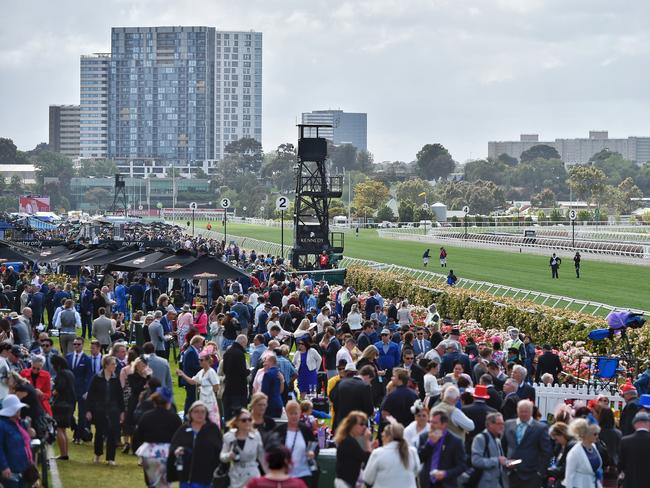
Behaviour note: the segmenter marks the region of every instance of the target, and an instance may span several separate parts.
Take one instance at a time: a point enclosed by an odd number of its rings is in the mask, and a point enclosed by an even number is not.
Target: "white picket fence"
[[[592,387],[589,389],[584,385],[577,386],[571,385],[563,385],[547,386],[540,384],[534,384],[536,395],[536,404],[540,411],[542,419],[546,419],[549,414],[554,414],[555,410],[560,404],[564,404],[566,400],[572,400],[581,401],[586,404],[589,400],[595,399],[601,395],[605,395],[609,398],[611,407],[615,410],[622,410],[624,403],[623,399],[619,394],[612,395],[609,390],[599,390]]]

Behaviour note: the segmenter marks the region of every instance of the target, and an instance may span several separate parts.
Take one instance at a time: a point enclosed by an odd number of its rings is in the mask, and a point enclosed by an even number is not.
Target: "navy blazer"
[[[182,369],[185,374],[191,378],[195,376],[201,369],[199,359],[199,355],[194,347],[191,346],[183,352],[182,361]],[[186,382],[181,378],[179,382],[180,386],[187,386]]]
[[[423,339],[424,347],[424,349],[421,348],[419,340],[417,338],[413,340],[413,349],[416,356],[422,355],[427,353],[432,348],[431,343],[428,339]]]
[[[81,357],[76,368],[73,368],[74,353],[68,353],[66,356],[67,363],[74,376],[75,381],[74,382],[75,391],[77,398],[81,398],[88,390],[89,385],[93,375],[92,370],[92,366],[90,358],[86,353],[82,353]]]
[[[446,472],[446,477],[441,481],[434,484],[431,480],[430,473],[431,460],[433,453],[433,447],[428,441],[428,433],[421,434],[419,438],[419,456],[422,466],[419,475],[419,486],[422,488],[455,488],[458,484],[458,477],[467,469],[465,452],[462,440],[451,432],[447,431],[442,448],[438,465],[438,469]]]

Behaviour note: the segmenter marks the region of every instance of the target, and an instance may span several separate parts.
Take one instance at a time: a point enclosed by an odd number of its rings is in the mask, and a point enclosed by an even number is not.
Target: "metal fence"
[[[570,310],[588,314],[604,318],[611,311],[622,308],[603,303],[573,298],[482,281],[473,280],[465,278],[459,278],[455,286],[459,288],[488,293],[497,297],[503,297],[530,301],[537,304],[559,309]],[[447,275],[426,270],[411,268],[403,266],[344,256],[340,263],[341,268],[356,265],[364,266],[393,273],[397,276],[404,276],[414,278],[432,289],[444,290],[448,286],[446,283]],[[253,249],[259,253],[278,256],[282,253],[280,244],[247,237],[228,234],[228,241],[234,241],[242,248],[248,250]],[[224,237],[222,232],[215,231],[199,230],[206,237],[220,240]],[[650,315],[650,311],[630,309],[634,312]],[[287,259],[290,246],[285,245],[284,256]]]

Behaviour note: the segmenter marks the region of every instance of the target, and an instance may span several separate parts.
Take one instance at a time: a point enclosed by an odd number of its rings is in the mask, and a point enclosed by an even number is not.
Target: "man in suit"
[[[544,344],[542,355],[538,358],[538,362],[535,375],[535,382],[540,384],[540,379],[543,374],[548,373],[553,376],[553,382],[557,383],[559,373],[561,372],[563,368],[558,355],[553,352],[550,344]]]
[[[330,397],[334,411],[333,428],[335,429],[344,418],[351,412],[356,410],[364,412],[371,418],[374,411],[371,383],[375,376],[375,371],[373,367],[368,365],[362,367],[358,374],[354,375],[356,371],[354,364],[349,363],[345,366],[346,370],[346,374],[352,374],[353,376],[342,379],[336,384],[330,393]]]
[[[650,414],[643,412],[639,412],[634,417],[632,422],[635,430],[633,434],[625,436],[621,441],[619,463],[619,469],[623,474],[623,488],[634,488],[647,486],[650,479],[650,466],[647,460],[647,454],[650,449]]]
[[[493,384],[493,380],[491,375],[486,373],[480,376],[479,383],[481,385],[485,385],[489,397],[490,398],[486,400],[486,404],[490,407],[498,411],[500,411],[502,404],[502,397],[500,393],[496,389]]]
[[[223,396],[224,417],[227,421],[234,416],[239,409],[246,406],[248,391],[247,382],[249,371],[246,362],[246,355],[245,350],[248,344],[248,340],[246,336],[242,334],[236,338],[234,343],[228,348],[224,354],[222,362],[223,366],[223,372],[226,378]]]
[[[66,359],[67,363],[74,376],[74,383],[77,406],[78,417],[73,435],[73,443],[80,445],[84,430],[87,426],[85,399],[88,388],[93,375],[90,356],[83,352],[84,341],[83,337],[76,337],[73,342],[73,352],[67,354]]]
[[[154,314],[154,320],[150,324],[148,328],[150,339],[154,346],[156,355],[167,360],[169,356],[169,352],[166,347],[163,327],[161,322],[162,316],[162,312],[158,309]]]
[[[93,308],[92,302],[93,294],[87,287],[85,283],[80,283],[80,289],[79,304],[80,308],[79,311],[81,318],[81,337],[86,338],[90,338],[91,336],[92,318]]]
[[[193,378],[201,369],[199,358],[200,349],[202,348],[204,340],[200,335],[191,338],[190,345],[183,353],[181,359],[181,366],[182,370],[188,377]],[[184,407],[184,412],[188,412],[190,407],[196,399],[196,386],[188,384],[181,378],[179,378],[179,382],[180,386],[184,387],[186,391],[186,397]],[[224,372],[225,370],[225,363],[224,365]]]
[[[144,358],[152,372],[152,376],[160,381],[162,387],[170,388],[168,389],[173,392],[173,386],[171,376],[170,368],[167,360],[157,356],[153,343],[149,342],[143,344],[143,348]]]
[[[425,338],[424,329],[419,327],[416,331],[416,337],[414,341],[413,346],[416,357],[424,356],[428,352],[432,349],[431,342]]]
[[[521,400],[517,406],[517,419],[506,420],[503,442],[504,451],[508,459],[519,459],[523,461],[509,472],[509,488],[541,488],[552,452],[551,443],[548,432],[548,426],[537,421],[532,418],[533,410],[533,402],[529,400]]]
[[[103,353],[106,355],[111,344],[111,335],[115,332],[110,316],[110,310],[103,307],[99,309],[99,317],[93,321],[92,328],[92,336],[99,341]]]
[[[419,475],[419,488],[456,488],[458,484],[458,478],[466,469],[465,454],[462,441],[447,429],[449,421],[447,414],[441,411],[435,411],[430,414],[429,432],[421,434],[419,440],[419,457],[422,465]]]
[[[469,453],[474,437],[485,429],[487,415],[491,413],[496,413],[496,410],[487,405],[486,401],[490,399],[486,386],[478,384],[475,388],[473,394],[474,402],[461,408],[464,414],[473,421],[475,426],[474,430],[468,433],[466,437],[466,447]]]
[[[362,326],[362,331],[359,335],[357,339],[357,346],[359,350],[363,351],[369,346],[374,344],[378,339],[377,333],[375,332],[373,322],[369,321],[365,321]]]
[[[511,378],[516,381],[518,386],[517,391],[517,395],[521,400],[527,399],[534,403],[536,394],[535,393],[535,389],[530,384],[526,383],[526,378],[528,374],[527,370],[524,366],[520,365],[515,365],[512,370]]]
[[[486,428],[484,431],[476,435],[471,446],[471,465],[476,469],[480,469],[482,473],[479,483],[476,488],[484,488],[503,487],[507,486],[507,473],[506,469],[507,459],[504,454],[501,444],[501,438],[503,434],[505,422],[501,414],[496,411],[487,415],[485,422]]]
[[[90,342],[90,353],[89,357],[91,364],[91,375],[95,375],[99,373],[102,369],[102,362],[103,356],[101,352],[101,344],[95,339]]]
[[[424,400],[425,396],[424,385],[424,378],[425,372],[415,361],[415,355],[413,350],[409,349],[404,349],[402,353],[403,367],[405,369],[409,372],[410,381],[415,387],[417,385],[418,395],[421,400]]]
[[[133,313],[139,310],[143,309],[144,296],[146,281],[143,277],[137,282],[132,284],[129,288],[129,293],[131,297],[131,309]]]
[[[370,296],[366,299],[364,311],[364,316],[365,320],[369,320],[371,316],[375,311],[376,306],[378,306],[379,302],[376,297],[376,293],[373,289],[369,293]]]
[[[440,376],[443,377],[447,374],[453,371],[453,366],[456,361],[460,361],[463,365],[464,372],[469,375],[471,375],[471,363],[468,355],[461,352],[461,347],[459,342],[451,340],[446,344],[446,353],[442,356],[440,372]]]
[[[520,400],[517,394],[517,383],[514,379],[510,378],[504,383],[503,390],[504,397],[501,405],[500,410],[505,420],[515,419],[517,416],[517,406]]]
[[[242,295],[237,295],[237,302],[231,307],[231,311],[235,311],[238,315],[238,319],[242,335],[248,335],[248,328],[251,321],[250,309],[249,308],[245,301],[245,297]]]

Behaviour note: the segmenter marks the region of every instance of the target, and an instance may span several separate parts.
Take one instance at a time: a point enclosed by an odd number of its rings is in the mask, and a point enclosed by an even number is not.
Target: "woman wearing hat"
[[[33,461],[31,451],[29,434],[20,422],[21,409],[27,406],[19,400],[17,396],[11,394],[6,396],[2,403],[3,407],[0,411],[0,474],[2,486],[6,488],[19,488],[27,486],[21,478],[22,474],[31,466]]]
[[[177,370],[177,374],[188,384],[197,386],[200,401],[204,403],[208,409],[210,420],[220,427],[221,421],[217,399],[217,395],[220,381],[216,371],[212,367],[212,360],[213,348],[208,346],[199,353],[199,361],[201,369],[191,378],[180,369]]]
[[[311,340],[308,335],[298,340],[298,349],[294,355],[293,363],[298,373],[298,388],[300,393],[303,397],[308,394],[313,393],[317,386],[318,380],[318,370],[322,360],[320,355],[315,349],[311,347]]]
[[[189,420],[181,425],[173,435],[169,449],[169,456],[167,462],[167,481],[180,481],[180,488],[210,488],[215,470],[218,464],[223,440],[221,432],[218,426],[210,421],[208,417],[208,407],[200,400],[193,403],[188,410],[187,415]]]
[[[182,423],[178,415],[171,409],[172,395],[170,390],[160,386],[151,396],[151,400],[154,405],[153,409],[143,414],[135,429],[133,445],[135,453],[140,457],[146,481],[148,487],[165,488],[169,486],[167,479],[166,464],[169,453],[169,447],[173,436]]]

